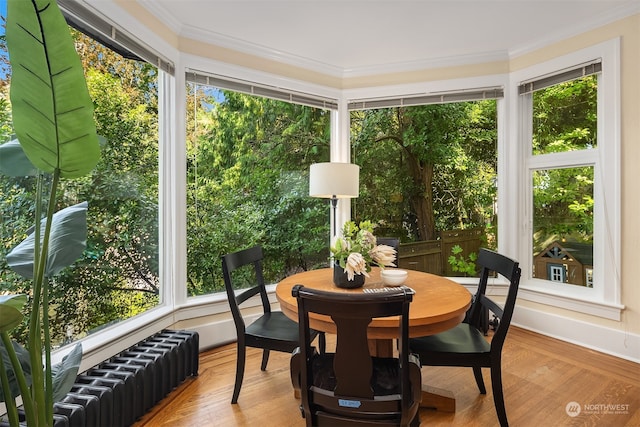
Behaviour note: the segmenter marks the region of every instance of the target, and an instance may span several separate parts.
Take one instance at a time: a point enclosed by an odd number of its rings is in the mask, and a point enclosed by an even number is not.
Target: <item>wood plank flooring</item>
[[[503,383],[507,413],[511,426],[520,427],[575,426],[640,427],[640,365],[514,327],[509,332],[503,351]],[[186,381],[136,423],[133,427],[178,426],[235,426],[239,427],[250,426],[269,427],[304,426],[290,383],[288,354],[272,352],[266,373],[259,370],[261,351],[249,348],[242,390],[236,405],[230,403],[235,375],[236,348],[234,343],[203,352],[200,356],[200,375]],[[494,408],[489,371],[483,371],[488,395],[479,394],[470,368],[423,367],[423,382],[431,386],[452,391],[456,397],[456,413],[445,413],[421,408],[421,426],[468,426],[489,427],[498,425]],[[581,412],[575,416],[568,416],[566,408],[572,402],[579,403]],[[328,338],[328,348],[335,344]]]

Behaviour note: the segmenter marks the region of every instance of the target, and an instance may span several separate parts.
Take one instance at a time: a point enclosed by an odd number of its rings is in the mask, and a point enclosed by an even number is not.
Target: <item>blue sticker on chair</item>
[[[343,399],[339,399],[338,402],[340,407],[359,408],[361,405],[361,401],[349,400]]]

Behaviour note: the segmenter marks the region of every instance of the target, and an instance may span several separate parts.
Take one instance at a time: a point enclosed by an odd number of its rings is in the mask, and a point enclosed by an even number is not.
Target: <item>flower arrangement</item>
[[[337,238],[335,242],[330,249],[336,263],[345,270],[349,281],[354,280],[355,275],[363,275],[369,278],[369,273],[373,264],[382,268],[395,266],[394,262],[396,254],[396,250],[390,246],[386,245],[378,245],[377,240],[373,233],[376,226],[377,225],[368,220],[360,222],[357,226],[354,221],[349,221],[344,224],[342,233],[342,237]]]

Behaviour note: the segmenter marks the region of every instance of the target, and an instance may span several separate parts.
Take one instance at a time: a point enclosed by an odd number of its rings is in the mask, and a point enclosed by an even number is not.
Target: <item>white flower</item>
[[[362,274],[369,278],[369,276],[366,270],[367,266],[366,261],[362,255],[362,254],[355,252],[350,253],[346,260],[345,271],[350,281],[354,279],[355,274]]]
[[[391,267],[395,267],[394,263],[396,256],[396,251],[393,247],[386,245],[378,245],[369,251],[369,254],[375,263],[376,262],[379,266],[383,267],[387,266]]]
[[[376,244],[376,237],[371,232],[367,230],[363,230],[362,233],[362,244],[364,247],[373,248]]]

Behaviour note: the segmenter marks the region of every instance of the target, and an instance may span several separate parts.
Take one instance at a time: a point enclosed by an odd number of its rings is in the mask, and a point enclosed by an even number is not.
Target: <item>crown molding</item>
[[[550,33],[545,37],[538,40],[534,43],[513,48],[509,52],[509,58],[514,59],[558,42],[571,38],[614,22],[631,16],[640,13],[640,2],[631,2],[607,13],[596,17],[592,20],[581,24],[572,26],[566,29],[560,29],[556,32]]]
[[[630,1],[626,4],[605,14],[599,15],[592,20],[553,32],[531,44],[513,47],[507,51],[482,52],[474,54],[422,59],[414,61],[376,64],[359,67],[344,68],[309,58],[274,49],[204,29],[184,26],[154,0],[138,0],[140,4],[181,38],[196,41],[260,58],[312,71],[336,78],[351,78],[416,71],[503,61],[507,61],[569,38],[627,17],[640,12],[640,2]]]

